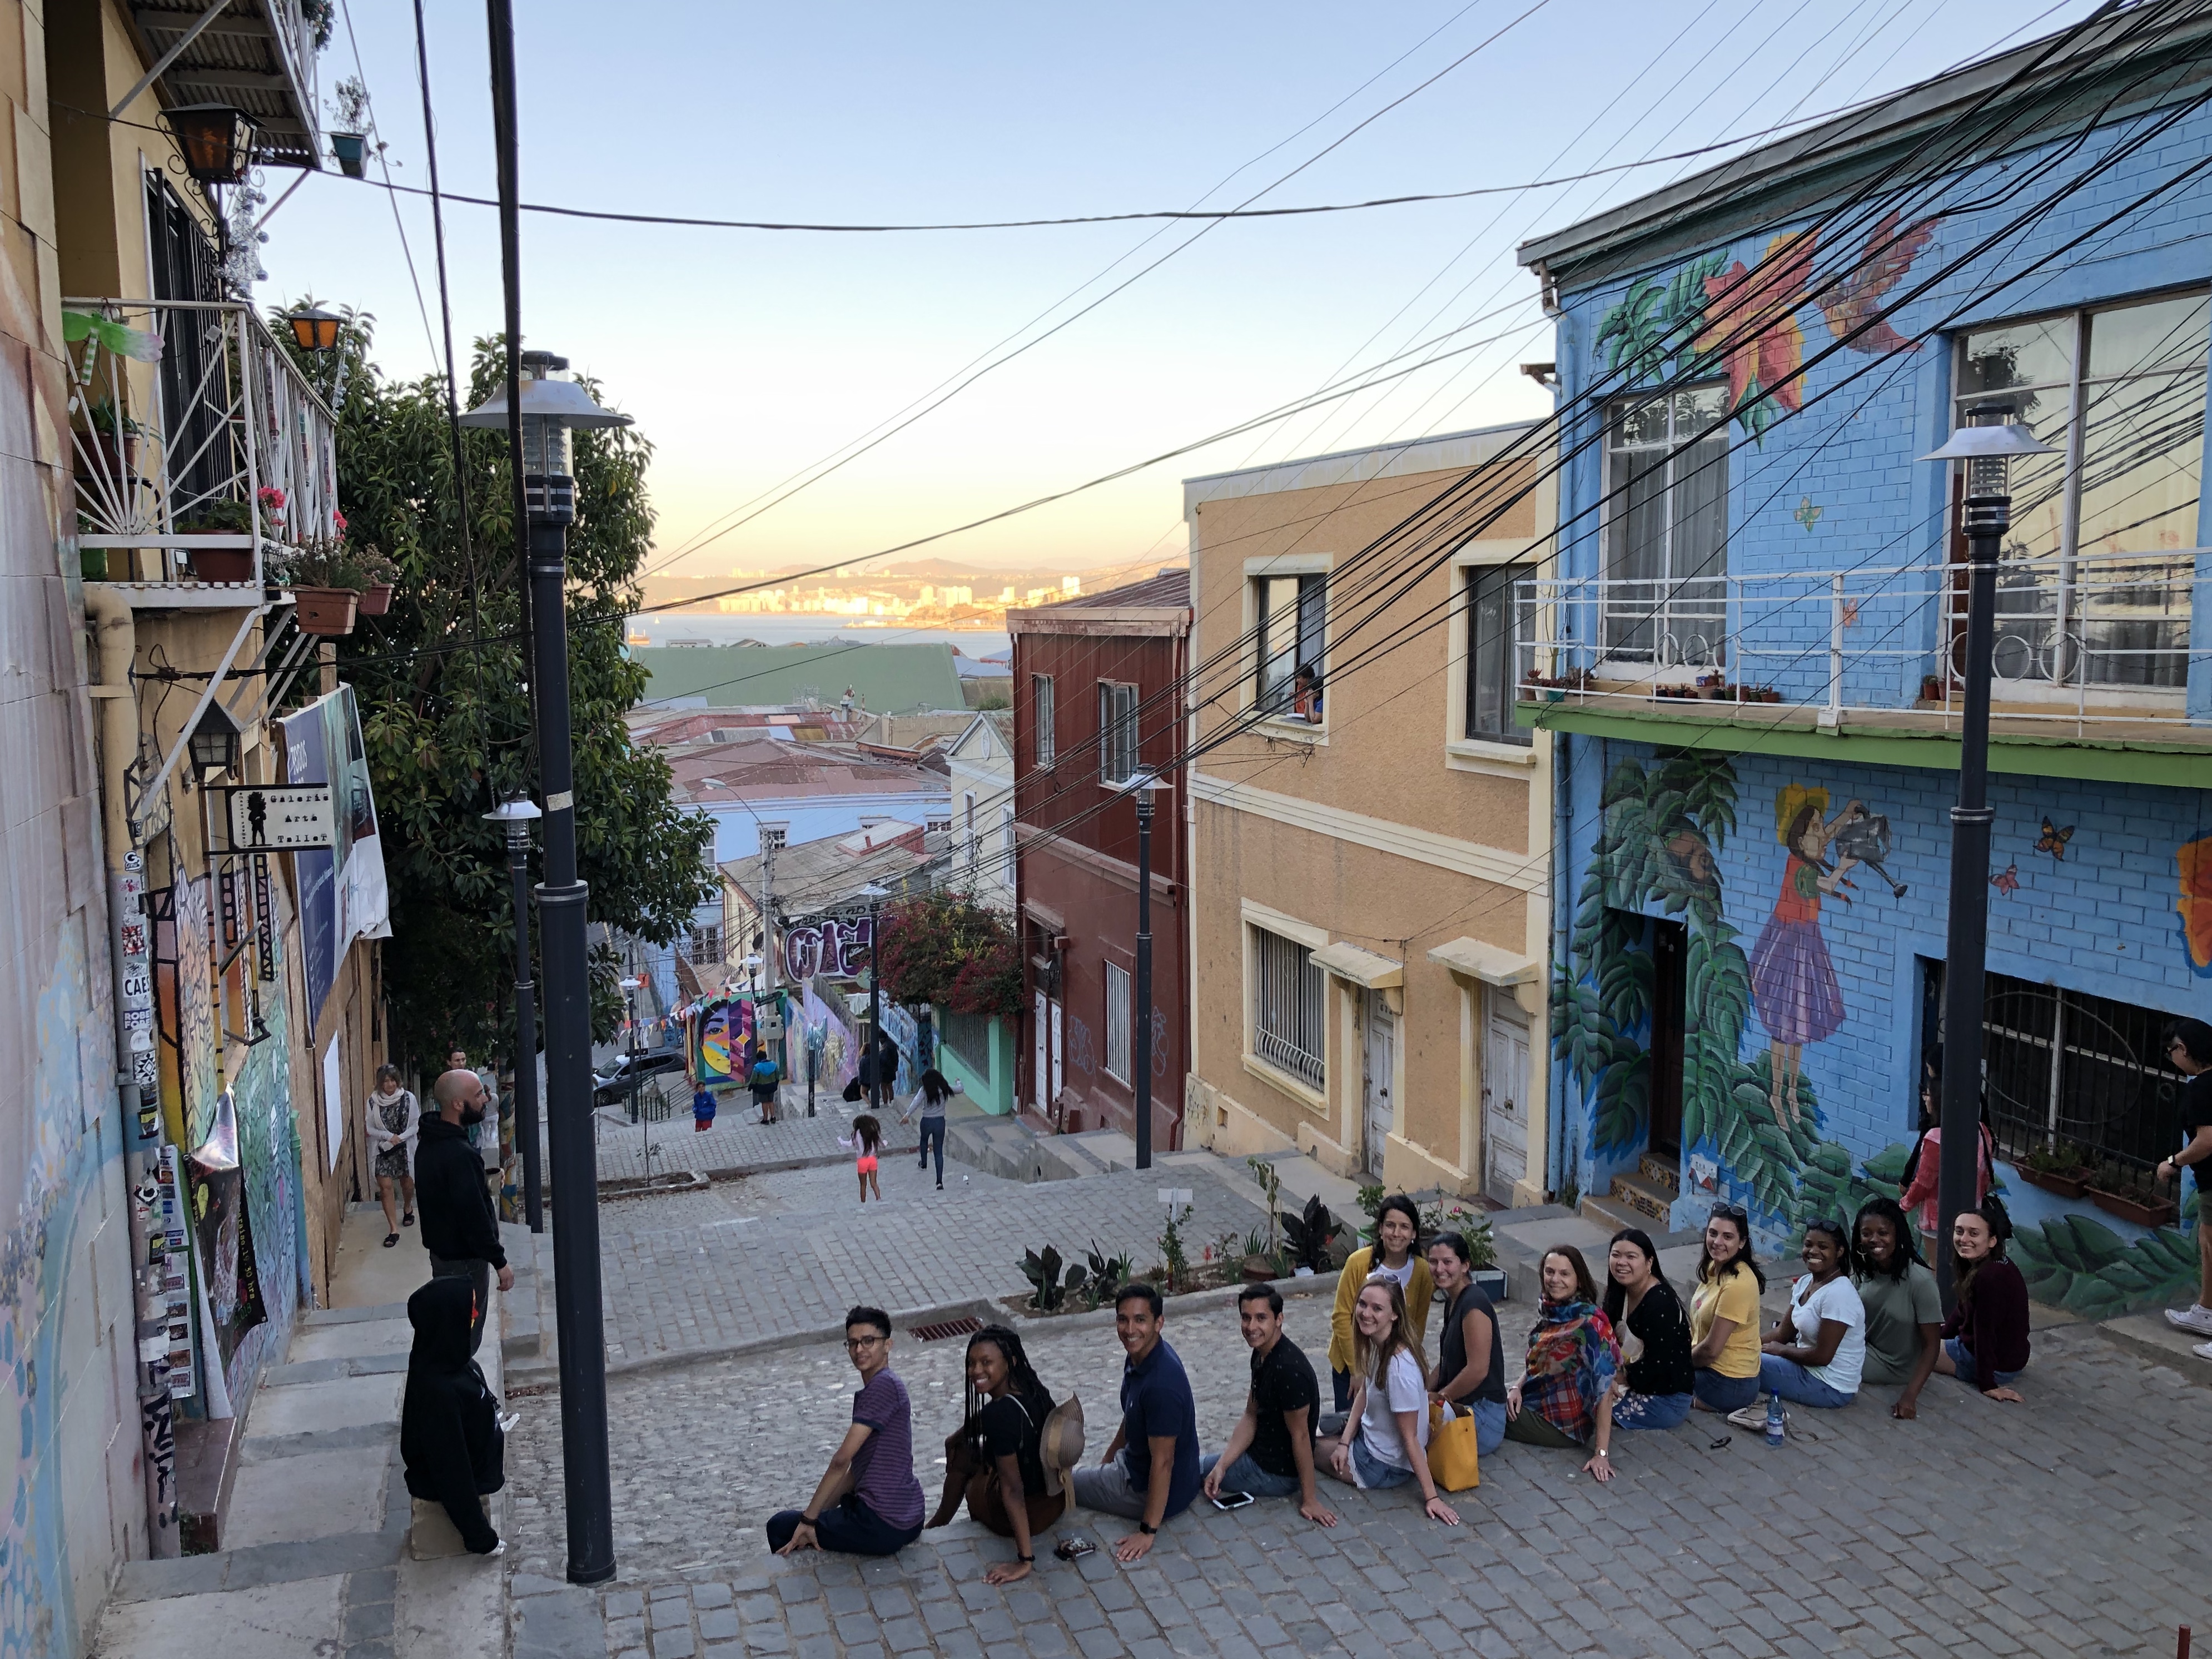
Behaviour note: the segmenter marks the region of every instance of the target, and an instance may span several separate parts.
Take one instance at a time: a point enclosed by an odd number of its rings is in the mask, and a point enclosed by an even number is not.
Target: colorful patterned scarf
[[[1587,1443],[1593,1434],[1597,1407],[1611,1387],[1620,1362],[1619,1345],[1608,1320],[1591,1302],[1579,1300],[1563,1302],[1540,1301],[1537,1321],[1529,1335],[1525,1376],[1522,1384],[1522,1405],[1579,1443]]]

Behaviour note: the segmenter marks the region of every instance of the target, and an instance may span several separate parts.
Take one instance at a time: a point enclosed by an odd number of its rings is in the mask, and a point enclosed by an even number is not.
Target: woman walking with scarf
[[[1539,1266],[1542,1297],[1528,1340],[1523,1377],[1507,1390],[1507,1439],[1555,1449],[1593,1448],[1583,1469],[1602,1483],[1611,1479],[1609,1452],[1613,1385],[1620,1364],[1619,1346],[1610,1322],[1597,1304],[1596,1285],[1583,1257],[1575,1247],[1561,1245],[1547,1252]]]

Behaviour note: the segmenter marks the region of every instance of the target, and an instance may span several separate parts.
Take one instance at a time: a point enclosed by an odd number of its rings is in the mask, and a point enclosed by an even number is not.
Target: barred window
[[[939,1016],[942,1043],[976,1077],[988,1086],[991,1078],[989,1017],[947,1010],[942,1011]]]
[[[1109,1074],[1126,1085],[1131,1081],[1130,975],[1127,971],[1109,962],[1104,964],[1105,1002],[1105,1069]]]
[[[689,959],[696,964],[718,963],[723,959],[720,925],[694,926],[690,929]]]
[[[1324,1085],[1323,972],[1313,963],[1310,948],[1253,925],[1251,937],[1253,1044],[1256,1056],[1317,1089]]]

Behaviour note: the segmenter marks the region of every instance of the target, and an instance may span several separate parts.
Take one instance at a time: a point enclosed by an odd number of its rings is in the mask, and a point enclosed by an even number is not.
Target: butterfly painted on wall
[[[2050,817],[2046,816],[2042,818],[2042,834],[2034,845],[2033,851],[2050,854],[2055,860],[2063,861],[2068,845],[2077,826],[2069,826],[2062,830],[2056,827]]]
[[[2000,894],[2010,897],[2021,885],[2017,872],[2017,866],[2015,862],[2010,864],[2002,871],[1992,874],[1989,880]]]

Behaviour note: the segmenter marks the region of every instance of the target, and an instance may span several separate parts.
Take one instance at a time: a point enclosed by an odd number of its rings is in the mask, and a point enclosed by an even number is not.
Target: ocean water
[[[714,613],[662,612],[631,617],[626,630],[635,644],[641,635],[650,646],[664,646],[680,640],[705,640],[720,646],[750,640],[770,646],[829,641],[845,645],[876,641],[890,643],[949,642],[965,656],[979,659],[1010,648],[1010,635],[1003,631],[901,627],[895,623],[854,626],[851,619],[830,617],[751,616]]]

